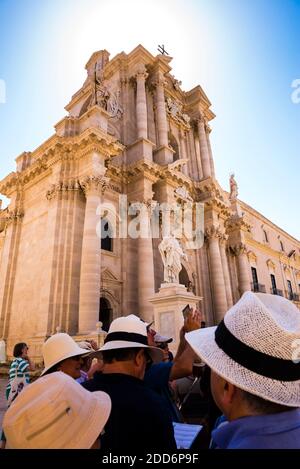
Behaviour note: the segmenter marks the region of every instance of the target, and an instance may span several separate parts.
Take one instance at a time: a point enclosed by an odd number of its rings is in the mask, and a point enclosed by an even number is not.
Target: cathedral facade
[[[203,244],[194,250],[182,237],[181,244],[186,254],[182,261],[183,266],[178,280],[197,296],[202,297],[201,306],[208,326],[217,323],[246,290],[286,296],[300,308],[300,243],[249,206],[238,199],[237,185],[232,174],[229,193],[221,187],[216,178],[210,139],[210,122],[214,117],[209,100],[199,85],[188,92],[181,89],[181,83],[171,74],[170,57],[166,55],[153,56],[139,44],[130,54],[121,53],[110,60],[108,51],[104,50],[94,53],[86,65],[87,79],[65,108],[68,113],[55,127],[55,134],[34,151],[21,154],[16,160],[16,170],[0,182],[0,192],[11,200],[9,206],[0,210],[0,338],[5,339],[10,357],[14,343],[21,341],[29,342],[33,358],[39,359],[44,339],[58,330],[80,337],[95,332],[97,322],[101,321],[106,331],[113,318],[135,312],[148,322],[154,316],[150,299],[159,289],[164,280],[163,264],[159,250],[161,231],[158,236],[134,237],[128,235],[127,226],[134,216],[127,209],[130,204],[139,203],[150,215],[157,204],[178,204],[197,203],[203,205]],[[108,235],[104,238],[98,235],[101,230]]]

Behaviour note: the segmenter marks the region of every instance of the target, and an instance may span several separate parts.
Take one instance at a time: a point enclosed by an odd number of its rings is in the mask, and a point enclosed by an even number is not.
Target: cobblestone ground
[[[2,422],[4,413],[6,409],[6,405],[5,390],[7,383],[8,380],[5,378],[0,378],[0,427],[2,432]]]

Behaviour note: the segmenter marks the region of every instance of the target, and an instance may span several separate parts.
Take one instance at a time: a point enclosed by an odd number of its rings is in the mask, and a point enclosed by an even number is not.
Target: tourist
[[[147,387],[143,381],[147,362],[152,360],[157,361],[162,360],[163,355],[160,349],[148,346],[146,326],[138,317],[132,315],[118,318],[111,323],[104,345],[101,349],[103,357],[104,365],[102,374],[96,373],[93,379],[84,383],[83,386],[90,391],[96,391],[101,390],[106,392],[110,395],[112,402],[112,411],[106,426],[105,433],[101,440],[101,448],[107,452],[124,452],[124,454],[135,454],[139,452],[172,452],[176,450],[172,421],[164,406],[164,402],[157,394]]]
[[[76,379],[81,378],[81,368],[84,362],[82,357],[89,355],[89,353],[86,349],[80,348],[72,338],[67,333],[56,333],[44,342],[42,352],[45,367],[41,374],[42,375],[48,374],[57,371],[61,371]]]
[[[191,311],[185,316],[184,325],[180,332],[180,341],[177,352],[173,361],[163,362],[147,366],[144,380],[147,385],[164,399],[165,406],[173,422],[182,422],[182,417],[175,403],[175,399],[173,391],[170,387],[170,382],[171,382],[180,378],[192,375],[193,369],[193,362],[197,359],[197,355],[195,353],[187,343],[185,339],[185,333],[199,328],[200,326],[201,315],[199,311]],[[148,345],[155,346],[154,338],[156,334],[155,330],[151,328],[151,324],[147,324],[147,329]]]
[[[174,357],[172,353],[169,349],[169,345],[173,340],[173,338],[160,335],[159,333],[156,333],[154,337],[154,341],[156,346],[161,349],[164,355],[163,361],[172,361]]]
[[[218,327],[211,327],[188,333],[186,339],[197,354],[211,369],[211,390],[215,401],[229,423],[218,426],[212,433],[213,446],[222,449],[285,449],[300,448],[300,367],[297,347],[300,341],[300,317],[298,308],[285,298],[279,296],[246,292],[242,297],[227,313]]]
[[[103,392],[90,393],[77,384],[70,376],[61,372],[53,372],[40,378],[26,388],[13,403],[4,416],[3,426],[7,439],[7,448],[12,449],[87,449],[91,448],[95,449],[100,447],[99,437],[105,425],[111,410],[111,401],[108,395]]]
[[[28,353],[29,348],[26,343],[18,343],[14,345],[13,355],[15,358],[11,364],[9,371],[9,380],[8,384],[6,388],[6,398],[9,406],[11,403],[23,389],[26,385],[30,383],[30,378],[29,371],[35,371],[35,365],[33,361],[29,358]],[[1,441],[1,448],[4,449],[5,447],[5,435],[2,430]]]

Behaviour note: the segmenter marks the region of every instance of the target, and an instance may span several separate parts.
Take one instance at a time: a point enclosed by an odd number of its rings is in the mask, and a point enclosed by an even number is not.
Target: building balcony
[[[279,296],[283,296],[283,291],[279,289],[272,287],[271,286],[270,292],[271,290],[271,294],[277,295]]]
[[[288,291],[286,291],[286,296],[289,300],[293,301],[298,302],[300,301],[300,298],[298,294]]]
[[[266,289],[265,285],[257,283],[251,283],[251,289],[253,292],[260,293],[266,293]]]

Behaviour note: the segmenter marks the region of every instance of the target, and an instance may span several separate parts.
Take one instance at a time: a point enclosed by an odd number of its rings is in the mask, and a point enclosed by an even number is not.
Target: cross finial
[[[163,55],[169,55],[167,51],[165,50],[164,45],[158,45],[158,49],[157,50]]]

